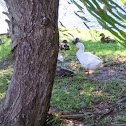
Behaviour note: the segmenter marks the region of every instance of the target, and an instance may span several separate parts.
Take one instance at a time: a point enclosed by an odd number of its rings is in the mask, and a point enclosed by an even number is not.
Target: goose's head
[[[76,46],[75,50],[79,49],[84,50],[84,45],[80,42],[79,41],[76,45]]]

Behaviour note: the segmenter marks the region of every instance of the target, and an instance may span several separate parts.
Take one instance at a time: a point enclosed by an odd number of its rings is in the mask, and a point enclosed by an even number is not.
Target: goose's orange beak
[[[76,46],[74,50],[76,51],[78,48]]]

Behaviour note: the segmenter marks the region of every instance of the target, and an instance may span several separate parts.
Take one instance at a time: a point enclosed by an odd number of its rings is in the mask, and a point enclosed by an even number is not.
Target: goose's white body
[[[78,47],[79,49],[76,54],[77,57],[79,61],[84,68],[88,70],[94,70],[98,68],[99,68],[102,63],[102,60],[100,58],[93,54],[89,52],[84,52],[84,45],[81,43],[77,43],[76,45],[77,49]]]

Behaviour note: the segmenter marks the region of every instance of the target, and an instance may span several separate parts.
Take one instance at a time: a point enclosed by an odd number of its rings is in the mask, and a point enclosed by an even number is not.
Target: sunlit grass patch
[[[8,61],[11,59],[7,59],[11,53],[11,49],[10,45],[11,39],[8,38],[4,35],[0,37],[3,41],[4,43],[0,45],[0,108],[4,97],[6,93],[7,87],[8,89],[8,84],[10,83],[11,75],[12,77],[13,67],[12,69],[13,64],[12,63],[11,65],[12,61]],[[5,63],[7,62],[11,62],[8,64],[10,64],[9,66]]]
[[[1,36],[1,40],[2,39],[4,43],[0,45],[0,61],[3,59],[7,58],[10,53],[11,55],[11,49],[10,45],[11,39],[7,38],[4,34],[4,36]]]
[[[85,51],[94,53],[95,54],[100,57],[103,56],[114,56],[118,57],[119,56],[126,57],[126,48],[124,47],[119,43],[102,43],[101,44],[99,35],[101,32],[105,33],[105,35],[113,37],[112,34],[105,30],[101,30],[95,31],[97,30],[92,30],[90,31],[86,29],[87,30],[83,29],[67,29],[69,30],[65,31],[65,34],[68,34],[69,33],[73,35],[74,36],[66,36],[64,35],[60,32],[61,39],[59,40],[67,39],[71,46],[71,50],[69,51],[65,51],[65,53],[70,55],[71,56],[75,55],[76,53],[75,49],[74,51],[75,45],[72,44],[71,40],[75,38],[80,38],[85,46]],[[92,37],[93,36],[95,37]]]

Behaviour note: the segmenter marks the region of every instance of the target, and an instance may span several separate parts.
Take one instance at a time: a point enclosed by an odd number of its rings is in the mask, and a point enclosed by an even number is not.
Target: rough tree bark
[[[13,17],[17,24],[18,28],[18,34],[17,38],[18,40],[17,55],[15,63],[14,72],[5,97],[2,109],[0,111],[0,126],[44,126],[46,119],[52,90],[55,73],[58,51],[59,46],[58,43],[58,29],[57,25],[58,15],[58,8],[59,0],[6,0],[7,5],[10,7]]]

